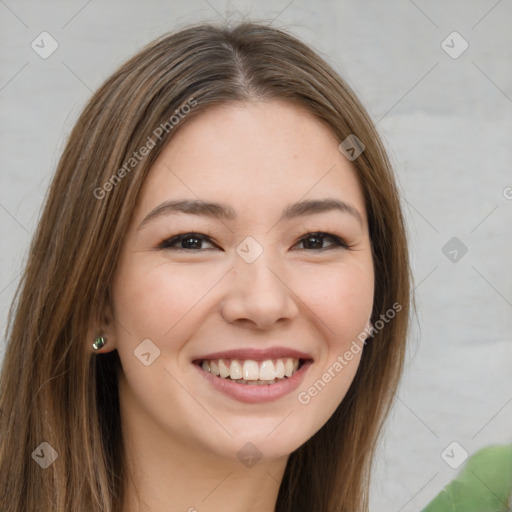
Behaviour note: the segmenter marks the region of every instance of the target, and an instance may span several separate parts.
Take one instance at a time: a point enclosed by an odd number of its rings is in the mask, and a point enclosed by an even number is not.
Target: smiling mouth
[[[289,358],[270,359],[261,361],[234,359],[205,359],[193,361],[195,364],[216,377],[241,384],[252,385],[270,385],[287,379],[291,377],[302,367],[306,360],[302,359],[289,357]]]

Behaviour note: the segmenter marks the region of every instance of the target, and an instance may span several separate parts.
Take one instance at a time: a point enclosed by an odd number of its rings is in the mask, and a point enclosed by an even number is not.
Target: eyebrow
[[[215,202],[207,202],[199,200],[184,199],[180,200],[168,200],[159,205],[150,212],[146,216],[139,226],[140,229],[153,219],[171,214],[182,213],[229,220],[235,220],[237,215],[234,209],[228,205]],[[298,202],[287,206],[282,213],[280,221],[291,220],[300,217],[337,210],[350,215],[357,219],[361,226],[363,225],[363,218],[357,209],[353,206],[341,200],[330,198],[325,199],[307,200]]]

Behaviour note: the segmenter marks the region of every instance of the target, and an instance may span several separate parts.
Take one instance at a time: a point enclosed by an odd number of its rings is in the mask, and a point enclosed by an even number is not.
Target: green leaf
[[[512,444],[510,445],[485,447],[469,458],[459,476],[443,489],[436,497],[422,512],[506,512],[512,510]]]

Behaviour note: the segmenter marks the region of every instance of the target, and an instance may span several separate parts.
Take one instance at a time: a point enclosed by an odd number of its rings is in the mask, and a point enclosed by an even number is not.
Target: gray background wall
[[[372,512],[413,512],[424,506],[461,470],[450,467],[459,464],[465,449],[469,454],[488,444],[512,442],[512,273],[511,269],[512,181],[512,56],[512,0],[443,1],[395,0],[386,2],[349,0],[308,2],[304,0],[262,2],[210,0],[140,1],[60,1],[0,0],[0,133],[0,229],[1,251],[0,284],[0,328],[5,329],[7,312],[49,182],[63,147],[63,143],[87,98],[120,63],[157,36],[193,21],[250,18],[273,20],[276,26],[288,28],[321,53],[345,77],[368,108],[387,144],[400,182],[410,237],[418,311],[411,334],[406,372],[380,449],[371,491]],[[58,42],[58,49],[44,60],[30,46],[44,30]],[[463,37],[450,36],[442,48],[442,42],[455,30]],[[458,443],[453,451],[444,449],[454,441]],[[453,244],[442,250],[452,237],[458,238]],[[47,38],[44,49],[52,48]],[[458,57],[466,43],[470,46]]]

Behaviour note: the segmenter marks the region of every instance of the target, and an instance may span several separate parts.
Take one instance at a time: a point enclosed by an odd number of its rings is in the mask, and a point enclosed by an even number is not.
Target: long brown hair
[[[368,492],[371,463],[384,419],[388,413],[403,367],[410,303],[410,275],[406,237],[398,193],[386,153],[368,114],[343,79],[315,52],[287,32],[264,24],[244,22],[233,27],[202,24],[188,27],[154,41],[118,69],[91,98],[72,131],[56,171],[30,250],[28,261],[9,314],[6,349],[0,381],[0,498],[3,512],[47,511],[58,512],[121,512],[126,477],[119,412],[117,378],[120,361],[116,351],[99,355],[90,352],[91,320],[100,325],[104,308],[110,305],[110,287],[120,251],[139,192],[151,166],[170,137],[188,121],[213,105],[229,102],[280,99],[300,105],[325,122],[341,142],[353,133],[366,146],[363,152],[353,163],[364,192],[375,268],[374,323],[395,304],[402,310],[366,344],[358,370],[345,398],[327,423],[310,439],[290,455],[278,496],[275,512],[359,512],[368,511]],[[42,470],[32,452],[45,441],[59,454],[54,463]],[[151,150],[135,162],[130,159],[151,139]]]

